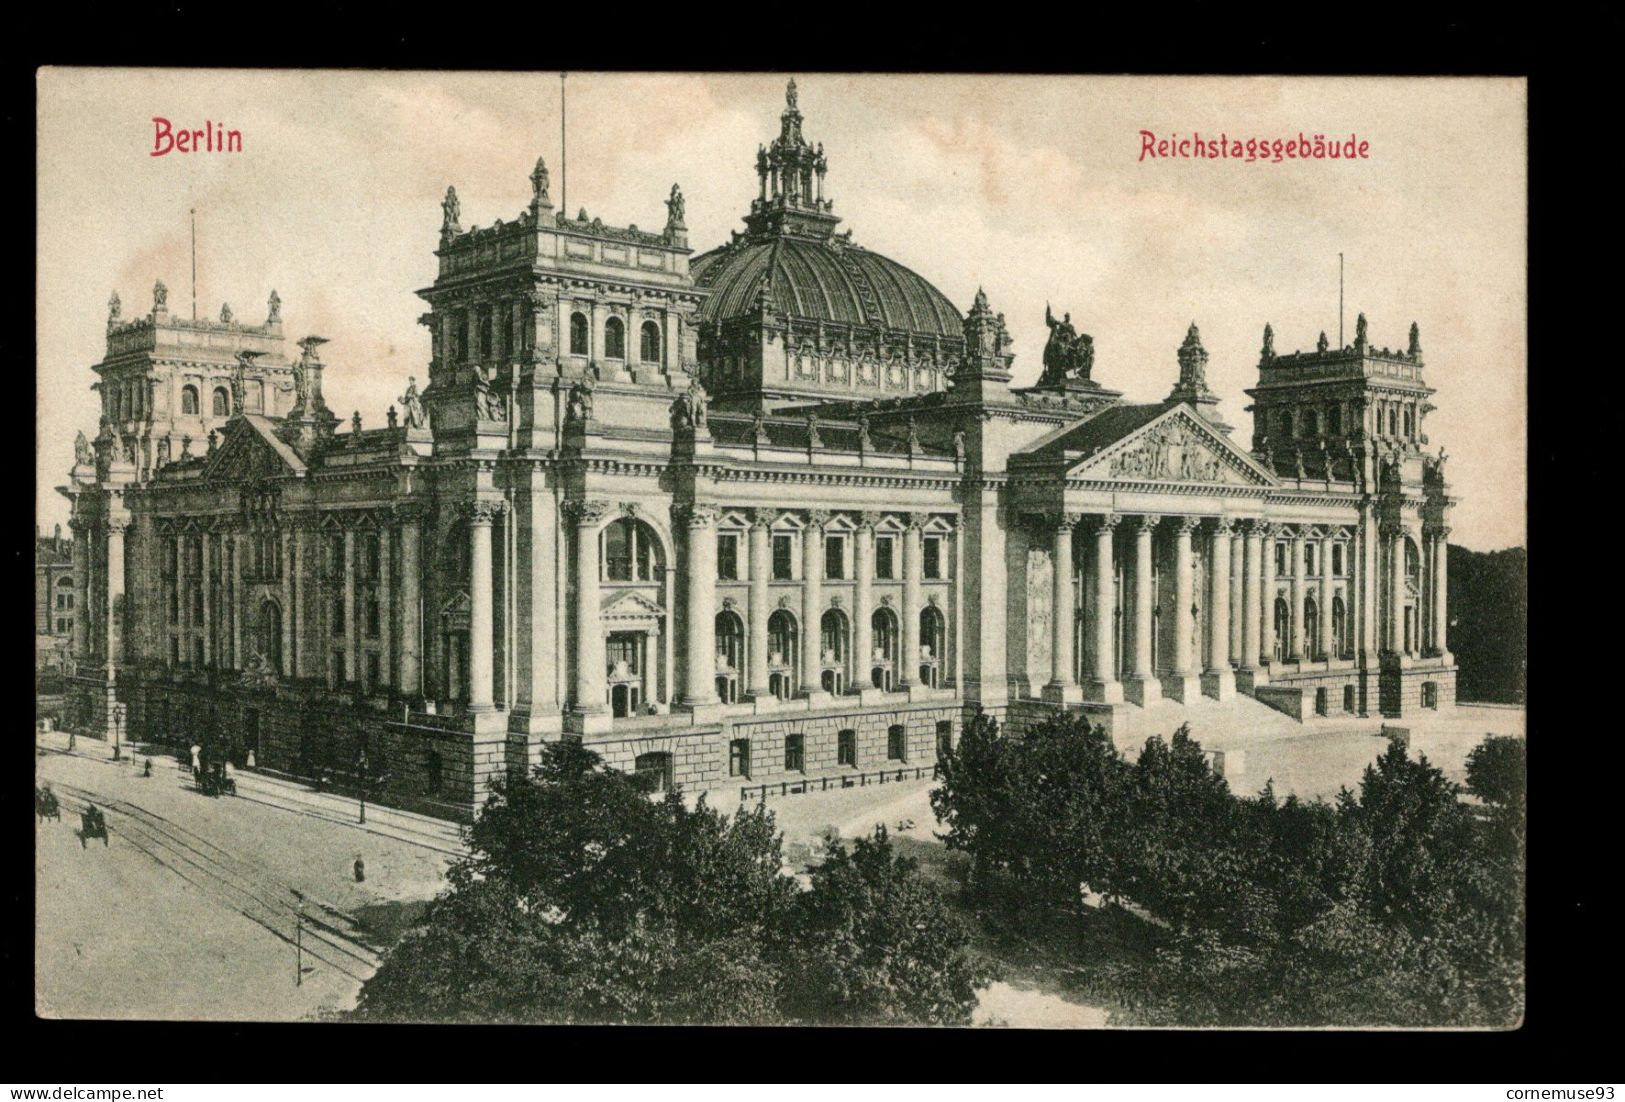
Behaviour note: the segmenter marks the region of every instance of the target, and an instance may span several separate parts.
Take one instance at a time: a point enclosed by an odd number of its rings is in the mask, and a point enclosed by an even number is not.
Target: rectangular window
[[[788,535],[774,535],[773,540],[773,580],[792,580],[793,576],[792,571],[792,537]]]
[[[906,728],[902,725],[893,725],[888,728],[887,743],[887,755],[889,760],[896,761],[906,761]]]
[[[800,734],[786,735],[785,743],[784,766],[786,771],[793,772],[802,772],[804,767],[803,740],[804,736]]]
[[[851,729],[844,729],[838,732],[837,763],[842,766],[856,766],[857,762],[856,753],[856,732]]]
[[[735,776],[750,777],[750,743],[748,739],[735,739],[730,742],[729,761],[729,776]]]
[[[371,692],[377,688],[380,682],[380,659],[378,653],[368,653],[366,667],[366,691]]]
[[[1319,548],[1318,544],[1311,543],[1306,545],[1305,551],[1306,575],[1318,575]]]
[[[1289,545],[1284,542],[1277,542],[1275,546],[1275,570],[1277,575],[1290,575],[1289,562]]]
[[[1334,544],[1332,548],[1332,573],[1339,576],[1344,574],[1343,555],[1344,547],[1340,544]]]
[[[717,577],[722,580],[738,580],[738,536],[725,534],[718,537],[717,550],[718,561],[717,566]]]
[[[336,685],[343,685],[345,681],[345,656],[343,650],[334,650],[331,655],[333,672],[333,680]]]
[[[932,580],[938,580],[942,579],[941,547],[942,539],[933,537],[928,537],[923,540],[922,548],[923,552],[923,577]]]
[[[375,595],[368,598],[366,609],[366,616],[367,634],[369,638],[378,638],[380,633],[380,605]]]
[[[881,580],[891,580],[895,579],[894,566],[894,540],[889,537],[877,537],[875,543],[875,578]]]
[[[342,595],[334,595],[331,620],[333,635],[341,635],[345,632],[344,603]]]
[[[842,580],[845,576],[844,548],[846,542],[842,536],[827,536],[825,543],[825,579]]]
[[[952,749],[952,720],[944,720],[938,722],[936,726],[937,752],[939,759],[945,757]]]

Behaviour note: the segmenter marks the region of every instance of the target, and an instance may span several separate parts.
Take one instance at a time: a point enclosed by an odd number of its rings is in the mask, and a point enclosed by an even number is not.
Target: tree
[[[1491,735],[1471,751],[1466,759],[1467,789],[1487,803],[1522,810],[1526,796],[1527,774],[1526,741],[1521,737]]]
[[[550,745],[530,777],[499,783],[469,833],[470,853],[452,866],[447,889],[429,906],[423,924],[401,941],[362,988],[357,1015],[368,1019],[527,1022],[772,1023],[786,1018],[814,1022],[930,1022],[967,1020],[975,1001],[975,978],[963,938],[909,861],[894,857],[887,841],[861,842],[852,855],[834,853],[805,893],[786,875],[773,815],[761,806],[724,816],[700,800],[691,810],[676,793],[655,800],[650,780],[605,767],[596,754],[571,741]]]
[[[969,935],[944,907],[939,895],[916,876],[917,861],[896,855],[883,825],[870,837],[856,838],[850,851],[837,844],[811,875],[811,889],[796,899],[790,937],[784,942],[785,1011],[792,1020],[846,1024],[883,1023],[969,1024],[976,1002],[976,990],[987,978],[969,951]]]

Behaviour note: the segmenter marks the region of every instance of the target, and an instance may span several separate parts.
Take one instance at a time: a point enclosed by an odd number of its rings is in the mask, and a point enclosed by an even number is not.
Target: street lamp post
[[[359,787],[360,787],[359,824],[365,824],[366,820],[367,758],[365,746],[363,746],[358,759]]]

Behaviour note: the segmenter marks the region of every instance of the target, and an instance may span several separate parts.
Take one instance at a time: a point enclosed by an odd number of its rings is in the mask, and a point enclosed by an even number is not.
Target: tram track
[[[92,802],[104,811],[111,831],[163,867],[291,945],[298,944],[304,953],[358,982],[364,982],[380,964],[381,952],[364,938],[354,917],[335,905],[271,880],[259,869],[198,834],[147,809],[70,784],[52,782],[64,809],[77,815]]]

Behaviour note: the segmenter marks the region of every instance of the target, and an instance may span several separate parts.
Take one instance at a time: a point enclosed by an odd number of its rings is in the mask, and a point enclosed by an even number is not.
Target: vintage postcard
[[[1524,1018],[1527,84],[1520,79],[46,69],[37,73],[36,1014],[69,1019],[1115,1027],[1515,1028]]]

